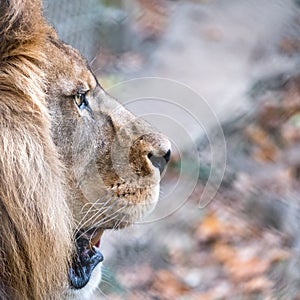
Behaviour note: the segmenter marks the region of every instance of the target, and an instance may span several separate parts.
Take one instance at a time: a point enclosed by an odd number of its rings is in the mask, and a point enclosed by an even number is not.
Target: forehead
[[[45,48],[47,59],[49,63],[46,76],[51,82],[55,82],[57,84],[57,88],[62,88],[65,95],[70,95],[74,94],[74,91],[80,89],[89,89],[94,88],[97,84],[96,80],[86,61],[77,50],[68,45],[65,44],[60,40],[53,36],[49,36]]]

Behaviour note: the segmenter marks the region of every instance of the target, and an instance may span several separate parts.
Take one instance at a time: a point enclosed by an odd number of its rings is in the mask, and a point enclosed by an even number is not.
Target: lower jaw
[[[89,282],[93,272],[97,265],[103,261],[103,256],[101,252],[95,247],[89,250],[85,249],[77,249],[77,253],[73,259],[72,265],[69,270],[69,278],[71,287],[76,290],[79,290],[85,287]]]
[[[87,300],[94,299],[94,294],[98,288],[102,278],[102,263],[99,263],[95,268],[88,283],[82,288],[80,289],[75,289],[75,288],[71,286],[65,290],[64,294],[61,299],[76,300]]]
[[[103,261],[103,256],[99,249],[101,240],[101,237],[103,233],[102,229],[95,229],[91,230],[85,231],[82,230],[77,233],[76,238],[76,253],[74,253],[72,264],[69,270],[69,279],[71,287],[76,290],[80,290],[81,289],[88,284],[93,272],[97,265]]]

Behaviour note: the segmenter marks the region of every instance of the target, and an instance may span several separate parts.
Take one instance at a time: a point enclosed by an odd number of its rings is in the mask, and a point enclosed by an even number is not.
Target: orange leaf
[[[227,244],[223,243],[216,243],[214,246],[213,250],[213,254],[215,258],[219,261],[223,263],[226,263],[232,261],[236,256],[236,251],[232,247]]]
[[[275,263],[286,260],[291,257],[291,253],[286,250],[280,249],[274,249],[269,252],[269,256],[268,254],[271,263]]]
[[[272,283],[269,279],[263,276],[259,276],[261,277],[254,278],[249,281],[243,285],[243,288],[245,292],[250,293],[254,293],[265,292],[271,288],[273,284]]]
[[[218,219],[214,213],[212,213],[214,212],[207,214],[196,231],[196,234],[199,239],[205,241],[210,241],[216,239],[223,231],[223,226]]]
[[[270,263],[266,261],[257,259],[258,258],[252,258],[244,260],[245,259],[243,259],[236,258],[230,261],[229,261],[225,264],[225,268],[234,280],[239,282],[245,280],[243,281],[253,278],[254,276],[258,276],[261,275],[269,269]]]
[[[179,296],[184,294],[190,290],[190,288],[184,283],[175,275],[171,272],[167,270],[161,270],[157,272],[157,273],[153,283],[152,288],[151,287],[152,292],[156,293],[160,295],[160,297],[170,299],[175,299]]]

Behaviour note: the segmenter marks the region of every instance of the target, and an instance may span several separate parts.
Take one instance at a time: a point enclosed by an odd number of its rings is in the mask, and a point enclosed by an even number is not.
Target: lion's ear
[[[0,0],[0,58],[11,50],[19,47],[24,44],[34,40],[36,36],[40,35],[47,28],[42,14],[42,5],[40,0]]]

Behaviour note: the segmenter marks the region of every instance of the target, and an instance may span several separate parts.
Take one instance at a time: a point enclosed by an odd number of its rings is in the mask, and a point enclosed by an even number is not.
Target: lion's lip
[[[72,259],[72,264],[69,270],[69,279],[72,287],[76,289],[80,289],[84,287],[89,281],[92,273],[94,269],[99,263],[103,261],[103,256],[99,249],[101,237],[104,231],[100,229],[94,229],[86,231],[81,230],[77,233],[76,238],[76,251]]]

